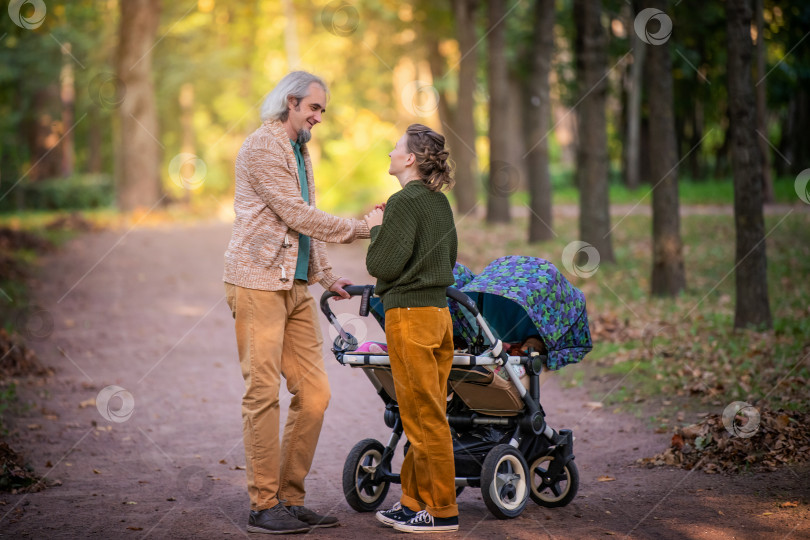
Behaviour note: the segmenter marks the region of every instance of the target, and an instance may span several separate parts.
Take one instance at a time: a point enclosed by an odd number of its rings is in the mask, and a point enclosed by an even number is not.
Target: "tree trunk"
[[[36,91],[33,97],[33,117],[31,121],[31,128],[26,130],[29,136],[30,160],[30,168],[27,173],[27,178],[33,182],[58,176],[61,168],[61,154],[62,149],[59,143],[59,138],[65,132],[54,128],[60,115],[60,88],[55,84],[50,84]]]
[[[554,0],[538,0],[534,8],[533,19],[534,37],[531,50],[530,67],[525,103],[526,109],[524,120],[527,135],[526,142],[528,149],[526,156],[528,173],[529,205],[530,209],[528,239],[531,244],[551,239],[554,235],[552,227],[552,192],[549,165],[548,139],[550,128],[551,109],[549,77],[553,52],[553,32],[555,21]]]
[[[756,87],[757,115],[758,142],[763,160],[763,201],[769,203],[774,201],[774,190],[770,159],[770,149],[768,143],[766,85],[763,79]],[[763,34],[764,0],[756,0],[755,10],[757,35],[756,46],[756,66],[757,80],[761,80],[765,76],[766,58],[766,53]]]
[[[525,83],[523,75],[519,73],[516,66],[512,66],[508,74],[508,90],[507,107],[505,111],[507,126],[507,134],[506,147],[508,152],[506,161],[513,167],[513,185],[514,191],[527,189],[527,178],[528,172],[525,157],[527,148],[523,126],[523,120],[526,114],[526,108],[523,101],[524,94],[523,89]]]
[[[730,135],[734,121],[735,121],[730,112],[731,111],[726,111],[728,116],[728,125],[724,131],[723,142],[719,149],[715,153],[715,163],[713,175],[715,179],[723,179],[727,177],[729,173],[729,163],[728,163],[730,147]]]
[[[640,186],[641,162],[640,156],[641,144],[641,108],[643,68],[646,49],[645,44],[637,37],[630,24],[629,37],[633,51],[631,68],[630,87],[628,91],[627,106],[627,116],[626,137],[624,149],[625,177],[625,185],[630,189],[636,189]],[[634,11],[630,14],[635,15]]]
[[[285,51],[289,70],[293,70],[298,69],[300,62],[297,31],[296,25],[295,8],[291,0],[282,0],[283,11],[285,19],[284,34]]]
[[[704,103],[702,99],[697,99],[694,104],[692,114],[692,134],[687,151],[691,152],[688,157],[692,180],[697,181],[703,179],[704,175],[703,170],[703,153],[701,149],[704,135],[704,126],[705,122]]]
[[[763,211],[762,161],[756,135],[756,105],[751,70],[752,56],[754,52],[750,31],[753,13],[751,0],[726,0],[728,43],[727,67],[728,81],[729,112],[731,132],[730,137],[731,157],[734,180],[734,203],[736,238],[735,276],[736,280],[736,290],[735,329],[753,326],[759,328],[772,328],[767,283],[767,265]]]
[[[509,196],[515,189],[516,168],[509,163],[508,134],[509,129],[507,111],[509,95],[508,71],[505,53],[505,26],[503,20],[506,7],[504,3],[496,0],[490,0],[488,4],[489,10],[489,52],[488,83],[490,96],[489,109],[489,123],[490,161],[487,200],[487,211],[486,220],[490,223],[506,223],[511,222]]]
[[[576,181],[580,191],[580,207],[579,218],[580,240],[589,243],[597,249],[601,261],[611,262],[615,261],[610,234],[608,166],[606,124],[607,60],[607,36],[600,20],[602,8],[601,0],[574,0],[574,17],[576,32],[576,74],[579,81],[578,134]]]
[[[94,103],[89,110],[89,122],[87,139],[88,153],[87,171],[92,174],[97,174],[102,172],[102,135],[99,109]]]
[[[64,43],[62,50],[62,67],[60,77],[60,97],[62,106],[61,121],[63,126],[61,144],[62,148],[60,173],[62,177],[69,177],[74,173],[75,163],[75,148],[73,127],[75,115],[75,87],[72,60],[70,56],[71,43]]]
[[[462,55],[459,68],[458,81],[458,99],[451,127],[456,135],[457,147],[453,149],[452,157],[456,165],[455,178],[456,184],[453,192],[456,199],[457,212],[461,215],[466,215],[477,206],[478,178],[477,156],[475,149],[476,134],[473,115],[474,103],[474,91],[476,86],[477,58],[475,51],[476,34],[475,16],[478,5],[478,0],[454,0],[453,5],[459,49]]]
[[[650,152],[654,159],[650,162],[653,185],[652,203],[653,223],[653,255],[651,293],[655,296],[675,296],[685,288],[685,278],[682,242],[680,232],[676,129],[674,111],[672,67],[668,42],[658,45],[648,45],[644,84],[648,91],[648,102],[650,129]],[[662,11],[666,9],[666,0],[648,0],[644,6]]]
[[[194,97],[194,87],[192,83],[185,83],[181,85],[178,99],[178,103],[180,107],[181,150],[182,153],[192,154],[196,155],[196,136],[193,123]],[[190,189],[184,189],[183,199],[186,203],[190,202]],[[184,178],[193,176],[194,171],[190,171],[188,175],[183,175]]]
[[[159,200],[161,192],[160,179],[160,149],[157,114],[154,91],[151,76],[151,55],[159,20],[161,0],[130,0],[120,3],[121,19],[117,57],[117,75],[126,89],[126,96],[119,109],[121,129],[119,156],[117,201],[120,208],[127,211],[143,206],[151,207]]]

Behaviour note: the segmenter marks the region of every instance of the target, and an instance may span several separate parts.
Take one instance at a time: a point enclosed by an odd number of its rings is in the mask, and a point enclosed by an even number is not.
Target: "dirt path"
[[[48,339],[34,344],[41,361],[55,368],[56,374],[46,381],[22,380],[17,391],[27,405],[11,427],[10,439],[41,475],[62,485],[29,495],[0,494],[0,537],[186,538],[246,537],[247,501],[239,406],[242,390],[232,326],[221,283],[222,255],[230,234],[229,224],[206,224],[85,234],[45,260],[35,289],[40,304],[52,314],[55,329]],[[543,509],[530,502],[522,516],[510,521],[498,521],[488,513],[478,491],[469,488],[460,496],[461,530],[453,538],[516,538],[629,536],[635,538],[807,538],[810,533],[808,468],[732,478],[668,469],[639,469],[633,462],[665,448],[669,435],[655,435],[636,418],[583,406],[594,398],[581,389],[562,390],[553,377],[541,390],[550,425],[575,429],[575,455],[582,476],[578,499],[564,509]],[[333,394],[308,486],[308,506],[340,516],[342,527],[311,533],[324,538],[392,537],[401,535],[378,524],[371,514],[356,514],[343,500],[340,481],[344,457],[356,442],[368,436],[386,440],[381,403],[362,374],[338,365],[325,347],[324,354]],[[118,385],[134,397],[132,416],[121,422],[106,420],[91,402],[108,385]],[[362,284],[368,277],[362,269],[365,241],[354,245],[329,248],[336,270]],[[778,508],[779,502],[800,500],[799,508]],[[395,502],[400,489],[393,485],[385,504]],[[343,302],[336,311],[356,310],[356,305]],[[598,482],[601,475],[614,477],[616,481]]]

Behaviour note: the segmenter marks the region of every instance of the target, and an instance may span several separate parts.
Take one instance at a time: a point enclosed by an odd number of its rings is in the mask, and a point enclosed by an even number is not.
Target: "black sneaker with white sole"
[[[398,522],[393,525],[394,529],[404,532],[419,533],[448,532],[457,531],[459,525],[458,516],[444,518],[434,517],[425,510],[419,512],[407,522]]]
[[[402,503],[396,502],[391,509],[384,511],[378,511],[376,514],[376,519],[388,526],[393,526],[397,523],[402,523],[406,522],[416,515],[416,512],[400,504]]]
[[[247,532],[255,533],[276,534],[304,533],[309,531],[313,528],[308,524],[301,521],[294,516],[285,508],[283,504],[277,504],[276,506],[259,511],[251,511],[247,528]]]

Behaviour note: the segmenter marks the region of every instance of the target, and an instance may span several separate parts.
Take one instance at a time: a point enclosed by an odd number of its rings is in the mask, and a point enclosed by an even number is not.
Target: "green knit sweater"
[[[457,237],[451,207],[443,193],[430,191],[422,181],[414,180],[405,185],[403,189],[390,197],[385,208],[382,225],[371,228],[371,241],[366,259],[367,272],[378,279],[375,291],[380,297],[386,310],[399,307],[447,306],[445,293],[446,287],[454,284],[453,270],[457,255]]]

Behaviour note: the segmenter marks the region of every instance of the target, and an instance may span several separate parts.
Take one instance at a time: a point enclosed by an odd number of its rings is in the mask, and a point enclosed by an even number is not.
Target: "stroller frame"
[[[480,414],[470,410],[447,415],[450,428],[460,433],[486,426],[492,426],[509,435],[508,444],[496,444],[486,454],[478,474],[457,475],[455,482],[458,495],[466,487],[480,487],[486,507],[499,519],[513,518],[521,514],[529,498],[541,506],[558,507],[567,505],[577,495],[579,476],[574,461],[572,431],[567,429],[556,431],[547,424],[540,400],[540,377],[545,356],[533,351],[526,356],[509,356],[501,340],[496,338],[472,299],[454,287],[447,287],[446,295],[472,314],[491,346],[473,348],[473,354],[454,354],[451,371],[478,366],[503,366],[511,383],[520,395],[524,408],[513,416],[495,416]],[[400,483],[400,476],[392,471],[391,463],[403,431],[397,402],[384,388],[372,369],[362,369],[385,404],[384,422],[392,431],[386,445],[372,439],[365,439],[356,444],[347,458],[343,473],[344,494],[350,506],[360,512],[374,511],[383,503],[391,483]],[[357,368],[384,367],[390,366],[388,354],[356,353],[357,339],[343,329],[327,301],[338,293],[325,291],[320,300],[321,310],[338,334],[334,341],[332,350],[339,363]],[[370,298],[374,293],[374,285],[353,286],[343,288],[352,296],[361,296],[360,316],[367,316]],[[521,381],[516,368],[523,365],[529,378],[529,389]],[[454,459],[459,459],[454,440]],[[532,454],[523,456],[526,450]]]

